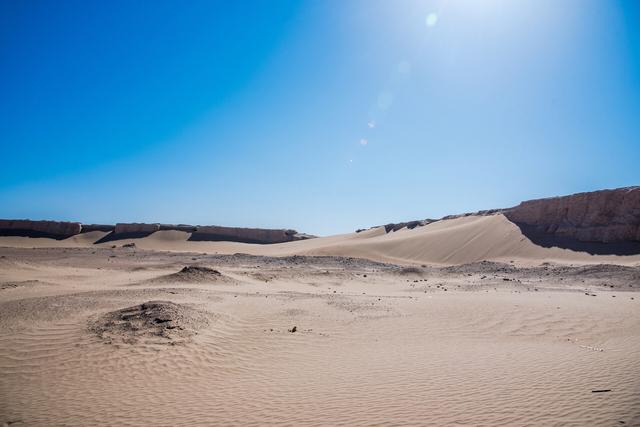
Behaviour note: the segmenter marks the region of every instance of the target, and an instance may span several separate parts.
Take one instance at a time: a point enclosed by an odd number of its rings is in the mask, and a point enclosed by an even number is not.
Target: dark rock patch
[[[232,279],[224,275],[219,271],[210,267],[198,266],[186,266],[179,271],[153,279],[150,281],[163,283],[170,282],[195,283],[219,283],[232,282]]]
[[[105,342],[112,344],[136,344],[141,342],[156,344],[175,344],[189,341],[198,331],[210,323],[212,316],[208,313],[183,305],[167,301],[149,301],[138,305],[107,313],[90,322],[89,329]]]

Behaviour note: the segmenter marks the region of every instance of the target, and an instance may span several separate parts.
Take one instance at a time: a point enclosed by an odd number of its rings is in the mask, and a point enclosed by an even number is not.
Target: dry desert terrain
[[[7,425],[294,425],[640,425],[640,255],[600,255],[535,245],[501,215],[457,218],[388,233],[382,228],[338,236],[267,245],[226,242],[192,242],[183,231],[158,231],[144,238],[94,243],[104,236],[97,231],[62,240],[9,236],[0,239],[0,423]]]

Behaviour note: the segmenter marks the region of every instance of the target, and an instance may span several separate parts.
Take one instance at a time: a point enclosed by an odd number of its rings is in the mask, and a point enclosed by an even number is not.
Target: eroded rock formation
[[[172,224],[160,224],[160,230],[167,230],[180,231],[187,232],[191,233],[196,231],[198,227],[196,226],[184,224],[180,224],[176,225]]]
[[[114,225],[104,224],[82,224],[82,233],[93,232],[93,231],[110,232],[114,231],[115,227]]]
[[[585,242],[602,242],[606,243],[630,241],[640,241],[640,186],[575,194],[573,195],[526,201],[513,208],[503,210],[502,213],[511,221],[517,224],[533,227],[536,231],[563,237],[573,238]]]
[[[310,236],[298,234],[296,230],[282,229],[268,229],[246,228],[211,226],[199,226],[196,231],[191,236],[190,240],[195,241],[231,241],[249,243],[255,243],[266,244],[287,242],[307,238]]]
[[[0,235],[26,236],[31,237],[46,237],[60,239],[69,237],[80,233],[82,228],[81,223],[77,222],[43,221],[21,220],[0,220]]]
[[[266,229],[208,226],[197,226],[182,224],[175,225],[171,224],[119,223],[115,225],[97,224],[90,224],[84,225],[78,222],[35,221],[27,220],[0,220],[0,236],[48,237],[58,239],[68,238],[77,234],[98,231],[110,233],[99,240],[99,243],[120,239],[144,237],[161,230],[176,231],[191,233],[190,240],[197,241],[229,241],[264,244],[279,243],[315,237],[299,233],[295,230],[283,229]]]
[[[150,234],[160,230],[160,224],[134,223],[119,223],[115,225],[114,234]]]
[[[397,231],[404,228],[413,229],[417,227],[421,227],[429,224],[433,222],[438,221],[433,219],[427,219],[423,220],[418,220],[406,222],[398,223],[391,223],[384,225],[386,234],[393,231]]]

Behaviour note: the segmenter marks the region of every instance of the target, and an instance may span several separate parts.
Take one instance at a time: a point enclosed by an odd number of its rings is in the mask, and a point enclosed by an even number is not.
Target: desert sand
[[[158,231],[147,237],[94,244],[106,234],[96,230],[61,240],[0,236],[0,423],[7,425],[268,425],[640,425],[640,255],[599,255],[534,244],[502,215],[462,217],[386,234],[383,227],[345,235],[269,245],[188,241],[188,232]]]

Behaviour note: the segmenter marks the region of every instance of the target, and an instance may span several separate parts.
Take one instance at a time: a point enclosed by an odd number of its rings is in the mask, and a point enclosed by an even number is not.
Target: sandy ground
[[[0,248],[0,425],[290,425],[640,425],[640,267],[628,259],[616,264],[555,263],[524,257],[503,262],[476,262],[452,266],[392,264],[338,256],[288,256],[228,255],[198,252],[170,252],[140,248],[150,243],[140,240],[135,248],[115,247]],[[402,248],[387,248],[388,257],[400,257]],[[171,237],[168,244],[188,249]],[[365,249],[375,252],[386,240]],[[353,235],[350,240],[377,238]]]

